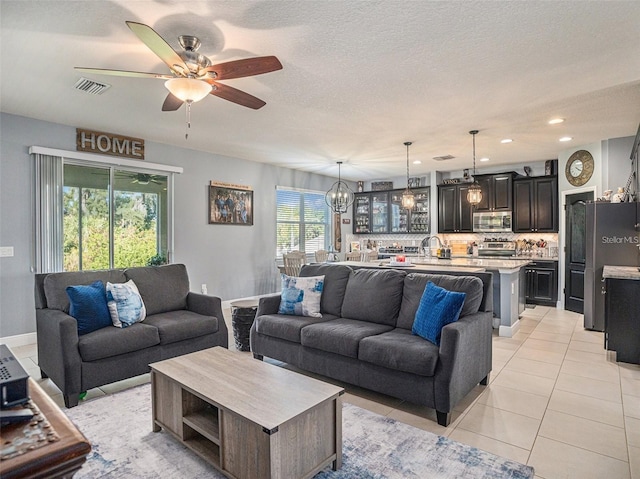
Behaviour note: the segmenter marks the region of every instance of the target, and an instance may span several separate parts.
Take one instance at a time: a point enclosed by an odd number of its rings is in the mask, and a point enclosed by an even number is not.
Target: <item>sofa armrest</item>
[[[260,298],[258,306],[256,313],[256,317],[266,314],[277,314],[279,309],[280,302],[281,296],[279,293],[274,295],[266,296]]]
[[[436,372],[436,385],[435,398],[437,411],[449,412],[455,404],[488,375],[492,367],[492,312],[478,312],[462,318],[456,322],[446,325],[442,330],[439,356],[440,364]]]
[[[77,322],[73,317],[59,310],[44,308],[46,309],[36,309],[36,321],[38,356],[38,364],[41,370],[66,394],[76,394],[81,392],[81,358],[79,352]]]
[[[221,305],[221,298],[214,296],[206,295],[198,293],[189,292],[187,296],[187,310],[206,316],[213,316],[218,319],[219,331],[227,335],[228,331]]]

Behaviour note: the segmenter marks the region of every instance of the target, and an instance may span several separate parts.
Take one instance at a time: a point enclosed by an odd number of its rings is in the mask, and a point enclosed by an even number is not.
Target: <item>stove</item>
[[[494,257],[498,256],[502,257],[507,256],[515,256],[516,250],[516,243],[505,238],[485,238],[478,246],[478,256],[487,256]]]

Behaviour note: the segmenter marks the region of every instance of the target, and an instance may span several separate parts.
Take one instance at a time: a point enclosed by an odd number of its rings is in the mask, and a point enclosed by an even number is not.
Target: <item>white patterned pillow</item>
[[[320,310],[320,305],[325,276],[301,277],[293,277],[282,274],[282,287],[281,300],[278,313],[283,314],[313,317],[322,317]]]
[[[137,287],[132,279],[125,283],[113,283],[107,282],[106,290],[107,294],[107,304],[113,325],[120,328],[124,328],[133,324],[144,320],[146,316],[146,309]]]

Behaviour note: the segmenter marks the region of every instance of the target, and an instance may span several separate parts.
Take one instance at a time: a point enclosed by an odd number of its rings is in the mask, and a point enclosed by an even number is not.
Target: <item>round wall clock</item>
[[[594,160],[591,154],[585,150],[579,150],[572,154],[569,158],[566,165],[565,172],[566,177],[570,184],[574,186],[583,186],[591,177],[594,170]]]

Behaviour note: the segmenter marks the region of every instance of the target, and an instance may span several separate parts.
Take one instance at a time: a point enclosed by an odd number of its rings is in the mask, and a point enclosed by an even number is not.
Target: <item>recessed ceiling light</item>
[[[504,144],[513,142],[513,140],[508,138],[504,138],[506,139],[502,139],[501,142],[502,143]]]
[[[491,160],[487,157],[483,157],[482,159],[481,157],[479,161],[482,162],[486,162]]]
[[[413,164],[417,165],[422,164],[422,161],[420,160],[415,160],[414,159]]]
[[[554,118],[550,120],[549,119],[548,124],[553,125],[562,123],[566,120],[563,118]]]
[[[558,140],[561,142],[567,142],[572,140],[574,138],[566,136],[561,138]]]

